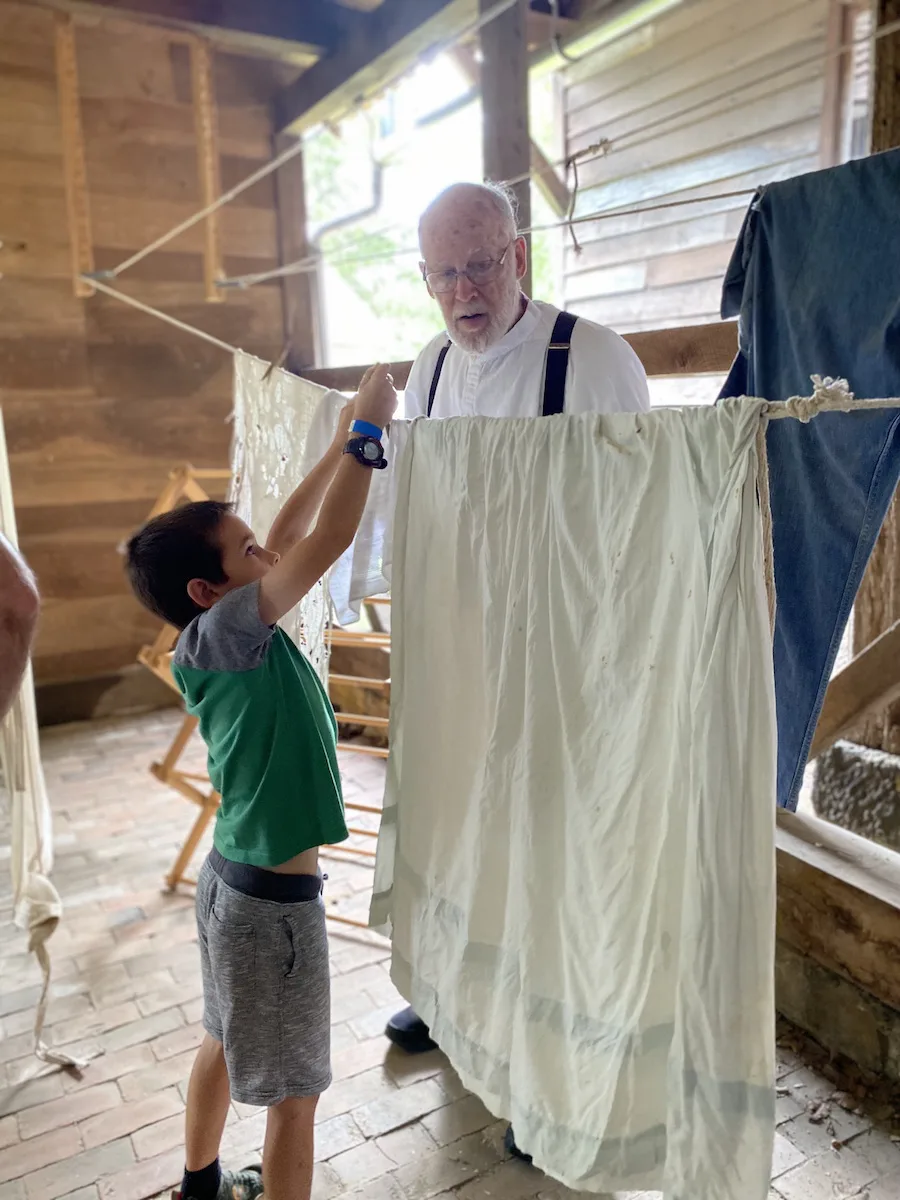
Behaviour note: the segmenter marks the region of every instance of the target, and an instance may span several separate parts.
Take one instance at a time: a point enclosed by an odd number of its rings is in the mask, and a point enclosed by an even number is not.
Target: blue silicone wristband
[[[351,432],[374,438],[380,440],[382,436],[383,430],[374,424],[363,420],[354,420],[351,426]]]

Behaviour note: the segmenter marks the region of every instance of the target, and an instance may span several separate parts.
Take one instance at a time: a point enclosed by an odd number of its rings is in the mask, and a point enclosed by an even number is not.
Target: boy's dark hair
[[[127,542],[126,567],[131,586],[141,603],[160,618],[179,629],[183,629],[205,610],[192,600],[187,591],[189,580],[197,578],[216,584],[228,582],[222,563],[222,552],[216,536],[224,516],[231,512],[231,505],[211,500],[189,503],[151,519]]]

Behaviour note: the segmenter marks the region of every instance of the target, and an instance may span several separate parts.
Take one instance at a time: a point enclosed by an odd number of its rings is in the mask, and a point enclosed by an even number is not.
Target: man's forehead
[[[505,240],[504,219],[490,204],[478,199],[460,197],[448,201],[426,216],[421,226],[421,246],[424,253],[465,250],[471,252],[481,248],[495,249],[497,243]]]

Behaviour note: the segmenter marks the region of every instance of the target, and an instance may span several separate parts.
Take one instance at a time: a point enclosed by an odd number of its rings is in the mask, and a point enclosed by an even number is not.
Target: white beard
[[[480,355],[503,338],[515,322],[521,301],[521,296],[518,280],[513,277],[504,292],[501,307],[491,315],[487,327],[477,332],[470,333],[454,328],[447,331],[452,342],[465,352],[473,356]]]

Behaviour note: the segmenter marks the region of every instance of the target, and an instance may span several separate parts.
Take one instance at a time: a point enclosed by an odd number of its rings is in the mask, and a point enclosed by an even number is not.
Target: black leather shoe
[[[437,1044],[431,1038],[429,1028],[415,1013],[410,1006],[393,1016],[389,1021],[385,1030],[386,1037],[396,1046],[411,1055],[423,1054],[437,1048]]]
[[[507,1129],[504,1138],[504,1146],[507,1153],[511,1156],[528,1165],[532,1165],[533,1161],[532,1156],[521,1150],[517,1145],[515,1141],[513,1129],[511,1125]]]

